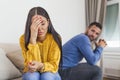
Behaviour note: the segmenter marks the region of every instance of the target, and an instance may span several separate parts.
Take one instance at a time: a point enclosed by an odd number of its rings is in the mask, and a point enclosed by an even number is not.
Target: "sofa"
[[[21,50],[19,44],[15,43],[0,43],[0,80],[22,80],[22,76],[21,78],[23,71],[22,73],[24,66],[23,67],[24,60],[22,56]]]

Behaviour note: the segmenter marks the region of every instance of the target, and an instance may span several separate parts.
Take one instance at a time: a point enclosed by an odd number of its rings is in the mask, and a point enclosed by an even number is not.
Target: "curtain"
[[[106,5],[107,7],[106,3],[107,5],[107,0],[85,0],[85,9],[86,13],[85,11],[86,15],[86,26],[89,26],[90,23],[95,21],[101,23],[103,26],[106,12]],[[98,65],[102,67],[104,66],[102,65],[103,63],[102,59],[103,60],[102,58],[104,57],[102,55],[102,57]]]
[[[90,23],[95,21],[101,23],[103,25],[104,20],[105,16],[106,8],[106,4],[107,0],[85,0],[85,4],[86,18],[86,25],[87,27]]]

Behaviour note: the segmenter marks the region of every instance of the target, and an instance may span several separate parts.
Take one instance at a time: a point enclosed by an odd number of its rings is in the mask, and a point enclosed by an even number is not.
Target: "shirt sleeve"
[[[22,54],[24,58],[24,64],[25,70],[23,71],[27,71],[28,70],[27,67],[28,63],[33,60],[40,61],[41,63],[41,58],[40,54],[39,47],[36,43],[35,45],[29,43],[28,46],[28,50],[26,50],[25,45],[24,37],[23,34],[20,38],[20,46],[22,50]]]
[[[40,72],[44,72],[49,71],[54,73],[58,71],[59,64],[60,58],[60,50],[56,42],[54,41],[53,41],[50,47],[48,58],[48,61],[47,61],[43,63],[44,65],[44,67],[42,71]]]
[[[79,43],[78,41],[76,45],[78,46],[78,47],[80,51],[85,58],[87,62],[88,63],[92,65],[95,65],[100,58],[101,56],[101,52],[102,54],[103,48],[101,47],[96,47],[95,51],[94,49],[93,51],[90,41],[88,37],[82,36],[79,41]]]

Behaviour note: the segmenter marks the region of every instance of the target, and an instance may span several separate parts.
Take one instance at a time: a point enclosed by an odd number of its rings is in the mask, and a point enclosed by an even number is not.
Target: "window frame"
[[[118,13],[119,14],[118,18],[119,16],[118,21],[119,29],[120,27],[120,0],[110,0],[108,1],[107,2],[107,6],[115,4],[119,4],[118,7],[119,5],[119,10]],[[106,52],[110,52],[108,51],[113,52],[120,52],[120,47],[106,47],[105,50]]]

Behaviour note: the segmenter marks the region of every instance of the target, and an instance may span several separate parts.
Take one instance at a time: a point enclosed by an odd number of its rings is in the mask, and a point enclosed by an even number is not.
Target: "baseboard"
[[[113,76],[109,75],[104,75],[104,78],[106,78],[110,80],[120,80],[120,77]]]

